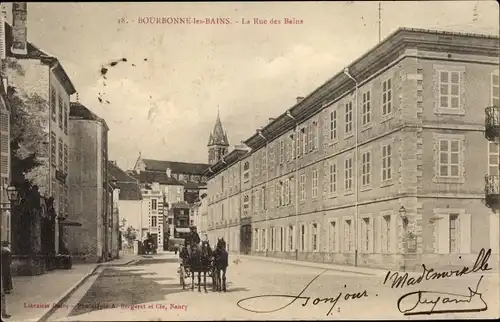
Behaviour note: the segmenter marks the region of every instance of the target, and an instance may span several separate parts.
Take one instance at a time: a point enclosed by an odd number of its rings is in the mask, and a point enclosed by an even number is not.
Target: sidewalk
[[[66,270],[57,269],[38,276],[13,276],[13,283],[14,291],[10,294],[6,294],[7,312],[13,316],[7,321],[38,321],[43,319],[50,315],[57,307],[62,302],[91,275],[94,273],[99,266],[119,266],[129,264],[143,257],[132,254],[120,254],[120,258],[112,261],[99,264],[98,263],[78,264],[73,265],[72,269]]]
[[[339,271],[352,273],[356,273],[361,275],[376,276],[384,276],[387,274],[388,270],[377,269],[373,268],[359,267],[339,265],[325,263],[302,261],[292,260],[269,257],[250,255],[239,255],[237,254],[231,255],[232,259],[230,259],[231,262],[237,258],[241,260],[247,259],[254,260],[259,260],[277,263],[292,265],[327,269],[335,271]]]

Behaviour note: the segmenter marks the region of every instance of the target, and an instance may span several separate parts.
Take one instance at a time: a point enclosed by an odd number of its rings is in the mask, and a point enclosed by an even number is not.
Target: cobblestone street
[[[375,316],[382,318],[393,319],[403,318],[397,307],[398,298],[407,293],[422,290],[469,295],[468,287],[475,289],[481,275],[475,274],[435,281],[425,281],[418,285],[405,288],[391,289],[390,285],[383,285],[384,277],[379,274],[370,275],[368,268],[366,273],[329,270],[318,268],[271,262],[248,257],[236,262],[232,261],[227,273],[228,288],[226,293],[214,293],[211,289],[211,278],[207,279],[208,293],[188,290],[182,290],[177,273],[177,258],[169,253],[142,260],[126,267],[100,268],[99,276],[91,279],[75,292],[49,320],[68,321],[115,320],[167,320],[274,319],[360,319],[369,319]],[[488,307],[484,312],[445,314],[428,316],[436,318],[449,318],[490,317],[498,314],[498,277],[494,274],[485,274],[478,289]],[[312,281],[302,294],[302,298],[293,302],[293,297],[265,297],[250,299],[239,303],[244,309],[237,305],[240,300],[263,295],[297,295]],[[326,316],[333,304],[314,299],[336,298],[340,294],[340,298],[331,311],[331,316]],[[480,301],[473,300],[468,305],[472,309],[481,308]],[[414,319],[428,317],[425,315],[416,315]],[[259,313],[250,311],[273,311],[268,313]]]

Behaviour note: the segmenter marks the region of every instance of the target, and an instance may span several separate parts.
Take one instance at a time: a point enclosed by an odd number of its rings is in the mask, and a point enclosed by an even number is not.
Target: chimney
[[[166,171],[167,176],[170,177],[171,177],[171,169],[169,168],[167,168]]]
[[[6,57],[6,50],[5,45],[6,47],[5,38],[5,22],[7,21],[6,16],[6,12],[4,4],[1,5],[0,22],[0,58],[2,61],[2,65],[3,61]],[[3,71],[3,66],[2,67],[2,73]]]
[[[11,49],[12,53],[20,55],[27,55],[27,2],[13,2],[12,5],[13,24],[12,29],[12,45]]]
[[[301,102],[304,98],[303,96],[298,96],[297,98],[296,96],[296,101],[297,103]]]
[[[269,124],[275,120],[275,118],[269,118],[268,120],[268,124]]]

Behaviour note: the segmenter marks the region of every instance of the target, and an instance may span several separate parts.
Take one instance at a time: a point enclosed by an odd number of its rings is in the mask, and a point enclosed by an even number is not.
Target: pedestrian
[[[1,314],[2,320],[7,319],[11,317],[11,315],[7,314],[7,306],[6,299],[4,291],[3,283],[3,279],[4,278],[0,279],[1,283],[2,284],[0,288],[1,290]]]
[[[13,287],[11,271],[12,255],[11,251],[9,247],[9,241],[2,241],[1,259],[2,271],[2,284],[3,284],[2,288],[5,294],[9,294],[13,291]]]

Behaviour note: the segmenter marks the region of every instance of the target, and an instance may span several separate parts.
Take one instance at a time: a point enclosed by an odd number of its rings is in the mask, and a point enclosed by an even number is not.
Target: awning
[[[81,227],[82,225],[82,224],[78,222],[66,221],[62,221],[64,222],[60,222],[60,225],[64,226],[68,226]]]
[[[186,228],[182,227],[183,228],[179,227],[181,228],[176,228],[176,231],[179,232],[184,233],[188,233],[190,232],[190,228]]]

